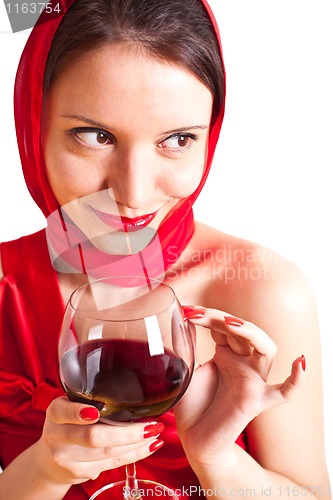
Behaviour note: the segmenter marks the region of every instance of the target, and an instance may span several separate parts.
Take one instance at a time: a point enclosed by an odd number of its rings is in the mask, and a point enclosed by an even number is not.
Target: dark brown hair
[[[54,37],[47,61],[44,79],[44,92],[46,92],[63,67],[84,52],[96,49],[107,43],[134,43],[153,56],[178,64],[195,74],[211,91],[214,97],[213,121],[221,109],[224,96],[224,76],[217,37],[207,12],[201,0],[76,0],[65,15]]]

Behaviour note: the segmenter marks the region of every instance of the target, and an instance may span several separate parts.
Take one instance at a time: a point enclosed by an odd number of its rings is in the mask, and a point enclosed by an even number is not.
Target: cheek
[[[71,169],[68,169],[66,155],[63,154],[61,147],[55,147],[52,145],[58,142],[56,141],[52,141],[52,137],[44,136],[43,145],[43,152],[45,164],[47,178],[51,188],[59,203],[61,201],[59,198],[59,192],[62,187],[65,193],[67,189],[66,186],[69,182]]]
[[[99,191],[100,188],[98,176],[92,174],[90,165],[85,165],[84,159],[78,162],[78,159],[60,148],[58,149],[49,149],[45,155],[46,171],[49,183],[53,192],[56,197],[58,202],[62,205],[95,191]]]
[[[61,204],[68,201],[69,192],[76,191],[75,188],[79,182],[83,182],[81,176],[77,176],[75,181],[75,174],[68,162],[61,154],[54,155],[56,156],[50,155],[46,156],[45,160],[46,164],[46,171],[49,183],[51,188],[59,203]]]
[[[67,146],[64,134],[57,131],[46,129],[42,138],[43,152],[46,168],[46,173],[49,184],[59,204],[63,205],[83,195],[88,194],[92,189],[99,190],[93,184],[95,179],[98,180],[96,176],[91,174],[91,166],[85,158],[80,158]]]
[[[177,198],[186,198],[192,194],[196,189],[200,183],[203,175],[205,163],[205,158],[201,157],[190,162],[185,166],[184,165],[179,168],[176,167],[169,179],[168,191],[172,197]]]

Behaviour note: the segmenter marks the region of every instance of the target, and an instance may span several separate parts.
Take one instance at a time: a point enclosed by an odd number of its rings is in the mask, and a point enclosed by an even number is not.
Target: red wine
[[[185,392],[190,379],[190,371],[183,360],[166,348],[163,354],[150,356],[148,344],[144,342],[118,339],[98,339],[86,343],[68,351],[61,360],[62,381],[69,399],[73,401],[92,404],[100,410],[102,420],[124,422],[140,422],[159,416],[172,408]]]

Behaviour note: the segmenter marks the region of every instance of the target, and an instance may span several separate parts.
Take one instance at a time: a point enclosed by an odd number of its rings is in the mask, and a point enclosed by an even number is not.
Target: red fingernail
[[[224,317],[226,325],[231,326],[235,326],[239,327],[244,325],[244,321],[241,319],[236,317],[230,316],[226,316]]]
[[[164,445],[164,441],[160,440],[156,440],[158,441],[155,441],[150,445],[149,450],[150,452],[154,452],[156,451]]]
[[[92,406],[88,407],[86,407],[81,410],[80,413],[80,418],[83,420],[97,420],[99,417],[99,413],[98,409]]]
[[[198,319],[202,318],[206,315],[206,311],[205,308],[201,307],[189,306],[183,306],[183,311],[186,319]]]
[[[159,435],[165,429],[165,425],[162,423],[158,423],[154,424],[150,424],[144,427],[144,437],[145,439],[153,437]]]
[[[307,370],[306,369],[306,360],[304,355],[302,355],[301,358],[301,363],[303,371]]]

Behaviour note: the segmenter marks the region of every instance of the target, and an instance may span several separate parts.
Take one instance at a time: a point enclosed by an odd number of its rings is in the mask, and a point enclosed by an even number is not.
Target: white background
[[[333,169],[332,136],[333,106],[333,29],[333,6],[330,0],[210,0],[220,26],[227,72],[227,103],[222,135],[211,175],[195,208],[196,218],[220,229],[261,243],[275,250],[295,263],[304,271],[312,285],[317,305],[322,334],[325,391],[326,437],[329,470],[333,478],[333,389],[332,313],[333,285],[332,254],[333,248],[332,226],[333,200],[330,174]],[[3,3],[0,2],[0,136],[1,158],[0,181],[0,240],[11,239],[44,227],[44,219],[29,197],[21,174],[13,121],[12,102],[13,81],[20,53],[27,38],[27,32],[11,34]]]

